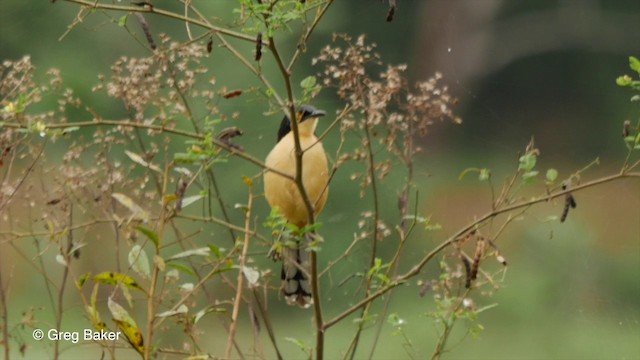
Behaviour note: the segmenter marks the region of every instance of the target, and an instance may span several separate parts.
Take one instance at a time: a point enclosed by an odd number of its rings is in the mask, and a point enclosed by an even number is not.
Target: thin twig
[[[102,3],[96,1],[80,0],[64,0],[68,2],[86,6],[93,9],[120,11],[135,13],[152,13],[184,22],[193,24],[209,30],[212,32],[219,33],[239,39],[251,42],[255,42],[255,38],[241,33],[212,25],[212,24],[181,15],[171,11],[160,9],[155,6],[151,7],[147,6],[131,6]]]
[[[62,319],[64,310],[64,295],[67,281],[69,277],[69,269],[71,258],[69,250],[73,247],[73,231],[68,231],[67,236],[67,245],[66,249],[60,244],[60,251],[65,263],[60,287],[58,290],[57,307],[55,327],[57,331],[61,330]],[[60,341],[54,341],[54,359],[58,359],[60,354],[59,351],[59,345]],[[72,226],[73,222],[73,204],[69,204],[69,225]]]
[[[7,293],[6,295],[3,282],[2,273],[0,272],[0,318],[2,321],[2,339],[4,346],[4,358],[8,360],[10,352],[9,333],[8,323],[7,302]]]
[[[367,274],[375,265],[375,261],[377,257],[378,228],[378,224],[380,216],[379,209],[379,196],[377,188],[374,153],[372,145],[372,139],[368,119],[364,120],[365,139],[366,143],[368,175],[371,187],[373,202],[373,225],[370,258]],[[365,322],[360,321],[350,347],[350,354],[349,359],[353,360],[357,351],[361,334],[364,328]],[[369,274],[365,279],[365,297],[370,295],[371,291],[371,286],[373,274]],[[373,300],[363,308],[360,317],[364,318],[373,303]]]
[[[264,323],[267,330],[268,335],[272,345],[276,353],[278,360],[282,360],[283,358],[281,353],[277,344],[275,333],[267,310],[261,301],[257,289],[253,288],[252,291],[253,294]]]
[[[251,237],[250,235],[251,219],[251,213],[253,206],[253,193],[252,186],[249,186],[249,197],[247,207],[245,211],[245,233],[243,246],[239,261],[239,271],[237,279],[236,292],[234,304],[232,313],[228,339],[225,354],[225,359],[231,359],[231,352],[233,347],[233,343],[235,339],[240,305],[242,301],[242,294],[244,286],[244,270]]]
[[[149,284],[147,303],[147,330],[144,349],[144,359],[149,360],[151,357],[151,350],[153,346],[153,339],[155,328],[155,310],[156,304],[155,293],[160,272],[160,268],[157,262],[153,260],[153,267],[150,286]],[[164,230],[169,218],[169,213],[166,205],[164,203],[161,208],[158,226],[158,243],[155,249],[155,256],[160,257],[160,251],[164,238]],[[171,169],[171,165],[168,163],[165,167],[162,191],[161,193],[163,200],[168,193],[169,175]]]
[[[121,126],[135,128],[146,129],[156,131],[163,133],[169,133],[187,137],[200,140],[204,140],[206,135],[190,132],[168,127],[134,122],[127,120],[111,120],[97,119],[94,121],[89,121],[59,124],[51,124],[47,125],[47,129],[63,129],[71,127],[109,126]],[[240,152],[235,148],[227,143],[211,137],[210,141],[215,145],[225,150],[231,154],[244,159],[263,169],[267,170],[294,181],[293,176],[268,167],[260,160],[244,152]],[[17,123],[4,123],[3,126],[8,128],[25,129],[28,126]]]
[[[244,231],[245,228],[238,227],[230,223],[230,218],[220,191],[217,182],[215,175],[211,168],[208,168],[206,172],[208,178],[215,193],[214,195],[217,199],[220,210],[224,219],[225,225],[228,229],[232,244],[235,244],[236,235],[235,234],[235,228],[240,231]],[[251,235],[256,234],[252,230]]]

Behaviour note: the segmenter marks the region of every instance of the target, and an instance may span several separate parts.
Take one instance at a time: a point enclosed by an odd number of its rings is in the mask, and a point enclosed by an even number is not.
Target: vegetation
[[[532,139],[515,158],[511,174],[502,183],[488,167],[463,169],[460,180],[474,176],[489,195],[488,211],[461,227],[445,234],[433,216],[423,212],[417,164],[424,141],[434,126],[462,125],[444,77],[438,72],[425,81],[412,83],[406,74],[408,65],[388,65],[365,35],[334,34],[332,42],[317,50],[307,45],[333,4],[333,0],[239,0],[232,14],[205,15],[194,3],[186,0],[180,13],[149,2],[121,3],[67,0],[78,5],[78,14],[68,31],[99,11],[149,49],[144,57],[121,56],[93,87],[93,91],[125,109],[122,117],[107,115],[67,87],[59,70],[49,70],[41,80],[31,59],[5,60],[0,67],[0,175],[0,247],[10,250],[38,271],[45,286],[52,329],[69,330],[65,319],[83,317],[83,328],[123,332],[121,341],[89,341],[92,350],[106,358],[147,358],[328,358],[339,354],[345,358],[375,357],[384,328],[402,341],[408,359],[428,355],[405,330],[407,314],[394,311],[390,301],[401,291],[435,299],[427,315],[439,335],[430,357],[439,358],[450,349],[454,326],[464,328],[464,335],[478,336],[483,330],[478,316],[496,305],[477,305],[477,297],[491,296],[503,283],[509,257],[498,245],[510,240],[505,230],[541,203],[560,203],[559,210],[543,220],[567,222],[584,189],[639,176],[640,120],[619,122],[628,151],[617,172],[601,176],[589,175],[598,158],[578,169],[540,168],[538,161],[544,153]],[[301,315],[313,323],[314,341],[277,335],[289,319],[273,315],[278,306],[279,268],[266,255],[291,240],[293,231],[277,213],[267,213],[262,194],[263,149],[242,141],[241,135],[250,133],[252,121],[242,120],[244,106],[260,107],[265,117],[294,114],[296,105],[315,102],[321,93],[330,94],[341,104],[318,138],[332,141],[331,187],[339,174],[347,173],[349,192],[358,193],[362,205],[355,223],[343,225],[340,243],[325,236],[330,209],[301,231],[316,234],[306,248],[310,252],[314,307]],[[31,329],[46,327],[37,317],[38,309],[25,309],[21,320],[10,318],[8,308],[22,306],[9,292],[14,274],[0,273],[0,324],[5,358],[17,351],[29,358]],[[216,69],[207,59],[224,50],[235,60],[236,71],[253,79],[245,87],[218,83]],[[632,102],[640,100],[640,61],[630,57],[631,75],[620,76],[616,83],[633,91]],[[187,39],[176,41],[183,34],[160,34],[146,21],[159,16],[184,24]],[[336,348],[327,339],[336,325],[354,322],[346,348]],[[299,63],[309,54],[318,75],[300,73]],[[52,358],[64,358],[67,346],[55,341],[48,350]],[[222,101],[237,101],[239,110],[228,115],[219,108]],[[283,339],[296,345],[301,352],[289,355],[282,350]],[[211,348],[211,336],[202,333],[214,323],[219,331]],[[281,37],[296,35],[296,47],[283,46]],[[387,21],[394,21],[396,3],[390,0]],[[300,166],[294,180],[303,195]],[[373,333],[374,342],[363,343],[363,332]],[[27,241],[35,248],[35,257],[24,249]],[[296,141],[296,160],[304,154]],[[331,302],[333,296],[351,299]],[[271,145],[271,133],[263,139]],[[291,128],[297,138],[296,122]]]

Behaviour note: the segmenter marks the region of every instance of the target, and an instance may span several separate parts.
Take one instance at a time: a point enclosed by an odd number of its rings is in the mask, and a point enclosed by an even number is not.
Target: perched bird
[[[314,216],[319,214],[323,208],[327,199],[329,177],[327,159],[323,146],[314,133],[316,128],[319,117],[325,116],[325,112],[308,105],[302,105],[296,111],[296,119],[298,126],[299,142],[303,152],[302,161],[302,182],[309,200],[313,206]],[[296,244],[294,248],[285,245],[282,251],[283,264],[281,276],[283,282],[282,289],[287,303],[291,305],[295,304],[306,309],[313,303],[309,278],[309,256],[301,244]],[[308,212],[296,183],[292,180],[274,172],[267,170],[264,175],[265,196],[271,208],[277,208],[287,221],[301,228],[308,224]],[[286,115],[281,123],[276,144],[267,157],[265,162],[267,167],[295,177],[296,173],[295,142],[290,119]]]

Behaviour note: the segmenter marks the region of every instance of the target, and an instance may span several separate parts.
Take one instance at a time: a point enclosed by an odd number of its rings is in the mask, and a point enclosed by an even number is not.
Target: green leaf
[[[483,168],[484,169],[480,169],[480,172],[478,177],[479,181],[485,181],[490,179],[490,176],[491,174],[489,169]]]
[[[92,273],[87,273],[83,275],[77,280],[77,281],[76,285],[78,289],[81,289],[85,283],[89,278],[91,274]]]
[[[198,248],[181,252],[170,257],[167,261],[175,260],[178,259],[193,256],[209,256],[211,251],[209,247],[201,247],[203,248]]]
[[[170,310],[157,314],[156,313],[156,317],[161,318],[169,317],[182,314],[186,314],[188,312],[188,308],[186,305],[182,304],[175,310]]]
[[[531,171],[535,166],[536,165],[537,157],[533,152],[530,152],[520,157],[519,162],[520,162],[518,170],[524,170],[527,172]]]
[[[126,26],[127,18],[128,16],[126,15],[124,15],[120,17],[118,21],[118,26],[122,27]]]
[[[629,65],[632,70],[637,72],[640,73],[640,60],[633,56],[630,56],[629,59]]]
[[[143,277],[147,279],[150,277],[150,270],[149,261],[146,253],[141,246],[137,244],[133,246],[128,255],[128,260],[129,264],[134,271]]]
[[[552,215],[548,216],[544,219],[543,218],[542,222],[553,222],[558,221],[559,217],[560,216],[555,215]]]
[[[624,76],[619,76],[616,80],[616,84],[623,87],[631,85],[632,81],[632,78],[627,75],[622,75]]]
[[[458,180],[462,180],[468,173],[475,172],[479,172],[482,170],[478,168],[468,168],[464,170],[463,170],[461,174],[459,175]]]
[[[77,126],[72,126],[70,127],[64,128],[62,129],[62,133],[65,134],[72,132],[78,131],[81,128]]]
[[[533,171],[529,171],[525,173],[524,173],[522,177],[526,184],[527,183],[532,183],[534,179],[539,173],[539,172],[535,170]]]
[[[286,341],[290,342],[294,344],[299,348],[305,352],[306,346],[304,342],[304,341],[295,338],[289,337],[285,337],[285,341]]]
[[[189,275],[194,276],[196,275],[191,269],[181,264],[177,263],[170,263],[169,266],[179,271]]]
[[[556,180],[558,176],[558,171],[555,169],[552,168],[548,169],[546,173],[546,177],[547,181],[552,183]]]
[[[174,153],[174,160],[177,162],[181,162],[190,163],[196,160],[192,154],[186,153]]]
[[[209,248],[211,253],[219,259],[220,257],[221,259],[221,251],[219,248],[212,244],[208,245]]]
[[[499,304],[495,303],[480,308],[475,311],[476,314],[486,311],[493,308],[497,307],[498,305]]]
[[[112,196],[115,199],[130,210],[132,213],[132,218],[136,218],[144,221],[148,221],[150,217],[149,213],[133,201],[131,198],[124,194],[118,193],[113,193]]]
[[[302,88],[307,89],[314,87],[316,85],[317,81],[315,77],[316,76],[309,76],[302,80],[300,84]]]
[[[183,209],[188,206],[194,203],[203,198],[204,198],[204,195],[200,194],[197,195],[186,197],[182,199],[182,203],[181,205]]]
[[[125,154],[134,162],[159,173],[162,173],[162,171],[158,166],[151,164],[146,161],[139,155],[127,150],[124,150]]]
[[[156,249],[159,245],[159,238],[157,234],[157,233],[152,230],[142,226],[137,226],[136,229],[143,234],[149,239],[153,242],[156,247]]]
[[[207,314],[212,313],[226,313],[227,310],[223,308],[219,307],[215,307],[212,305],[200,310],[194,317],[194,321],[193,319],[194,324],[195,324],[203,317]]]

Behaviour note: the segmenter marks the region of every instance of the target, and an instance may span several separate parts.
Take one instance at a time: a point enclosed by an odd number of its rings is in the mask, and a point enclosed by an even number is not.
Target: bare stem
[[[253,205],[253,194],[251,186],[249,186],[249,197],[246,211],[245,212],[245,233],[243,247],[239,262],[239,271],[237,279],[236,292],[228,338],[225,355],[225,359],[231,359],[231,353],[235,337],[237,326],[238,317],[240,305],[242,301],[242,294],[244,286],[244,270],[251,237],[250,235],[251,219],[251,212]]]
[[[62,319],[64,310],[64,295],[67,281],[69,277],[69,269],[71,258],[69,251],[73,246],[73,232],[68,230],[67,239],[67,244],[66,251],[62,245],[60,247],[65,263],[61,284],[58,293],[56,319],[55,327],[57,331],[61,330]],[[59,341],[54,341],[54,359],[59,359]],[[69,208],[69,226],[72,226],[73,222],[73,205],[71,204]]]
[[[366,138],[366,143],[368,166],[368,176],[370,181],[373,199],[373,204],[374,208],[373,215],[373,226],[371,244],[371,254],[367,274],[375,265],[375,261],[377,257],[377,245],[379,233],[378,227],[379,217],[379,200],[375,169],[375,162],[370,129],[368,119],[364,121],[364,126]],[[356,354],[359,341],[365,322],[360,321],[350,347],[350,359],[354,359]],[[365,277],[365,296],[369,296],[371,293],[371,287],[372,275]],[[373,300],[362,309],[361,318],[363,318],[368,312],[373,302]]]
[[[159,15],[195,25],[207,29],[212,32],[222,34],[251,42],[255,42],[255,38],[251,36],[240,33],[223,28],[215,26],[208,22],[206,22],[182,15],[174,12],[161,9],[154,6],[134,6],[118,5],[105,3],[101,3],[97,1],[81,0],[64,0],[68,2],[86,6],[92,9],[96,9],[128,12],[137,13],[151,13]]]
[[[2,277],[2,273],[0,271],[0,317],[2,320],[2,339],[4,346],[4,358],[9,359],[10,348],[9,337],[7,305],[7,295],[5,294],[5,290]]]
[[[153,268],[147,301],[147,330],[144,349],[144,359],[149,360],[151,357],[151,352],[155,327],[155,313],[156,303],[155,294],[160,271],[160,268],[156,261],[153,261]],[[160,249],[163,242],[165,226],[169,220],[169,215],[166,204],[162,204],[158,226],[158,244],[155,248],[155,256],[160,257]],[[167,164],[165,167],[161,198],[164,199],[168,192],[169,176],[171,169],[171,164]]]

